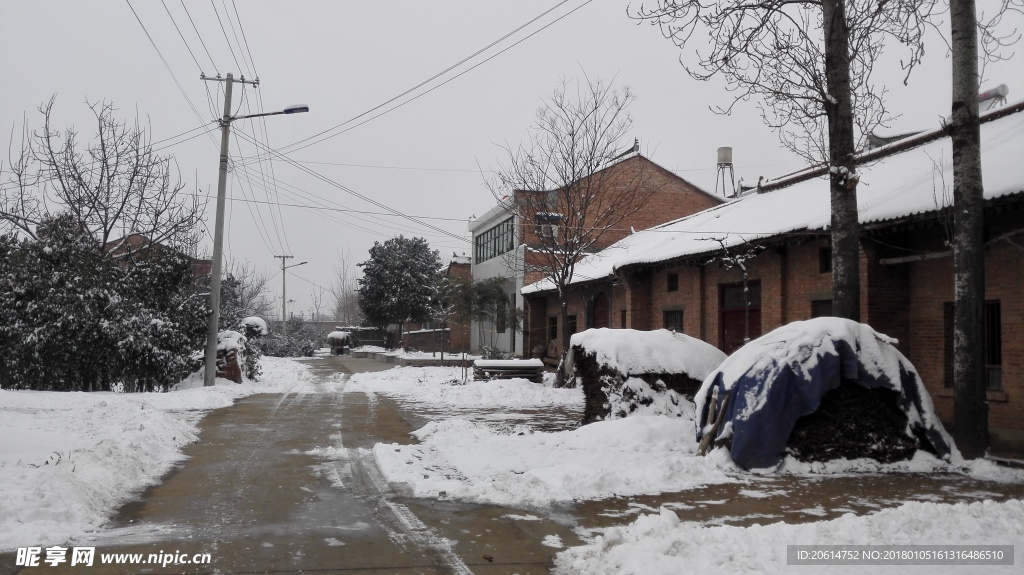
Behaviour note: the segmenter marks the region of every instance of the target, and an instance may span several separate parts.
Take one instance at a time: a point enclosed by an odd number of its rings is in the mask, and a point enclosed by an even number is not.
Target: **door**
[[[591,315],[593,328],[605,328],[610,327],[610,303],[608,298],[604,292],[600,292],[594,299],[592,305],[592,311]]]

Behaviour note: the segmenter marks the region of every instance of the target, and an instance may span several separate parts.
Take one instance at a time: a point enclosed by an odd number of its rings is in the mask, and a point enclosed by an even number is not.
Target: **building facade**
[[[527,341],[557,342],[545,355],[558,356],[561,330],[579,331],[591,327],[647,329],[667,328],[688,333],[731,353],[748,340],[788,323],[832,314],[829,188],[822,170],[809,170],[694,216],[624,239],[602,258],[580,264],[585,279],[573,284],[568,325],[559,324],[557,298],[543,283],[527,286]],[[863,158],[858,200],[862,228],[860,257],[861,321],[899,340],[898,348],[913,362],[934,401],[938,415],[949,428],[953,418],[952,367],[953,291],[951,205],[938,182],[952,183],[951,165],[940,165],[932,159],[951,156],[951,142],[940,129],[867,153]],[[996,451],[1024,453],[1024,271],[1024,166],[1018,154],[1024,146],[1024,103],[989,113],[983,119],[982,134],[985,193],[985,284],[984,341],[991,444]]]
[[[516,191],[516,197],[496,206],[469,224],[473,245],[472,278],[476,280],[498,277],[504,278],[509,307],[520,310],[525,323],[526,315],[521,291],[524,287],[544,278],[550,268],[551,243],[559,236],[558,226],[562,223],[560,212],[567,208],[558,205],[557,192]],[[639,154],[635,153],[599,171],[602,185],[596,188],[596,193],[605,195],[609,198],[628,192],[640,183],[649,199],[617,224],[614,229],[604,230],[590,248],[595,253],[630,235],[635,230],[640,230],[689,215],[719,204],[723,201]],[[510,321],[504,326],[485,321],[484,326],[474,322],[471,345],[475,351],[486,345],[520,356],[531,356],[529,345],[539,345],[536,337],[531,341]],[[542,194],[552,195],[550,214],[536,213],[529,219],[516,214],[526,206],[535,206],[538,202],[525,200],[524,195],[536,196]]]

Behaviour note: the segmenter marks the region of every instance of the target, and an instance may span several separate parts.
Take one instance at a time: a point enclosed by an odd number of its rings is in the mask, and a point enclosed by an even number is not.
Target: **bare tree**
[[[130,125],[115,118],[116,109],[108,102],[88,104],[95,118],[96,131],[91,142],[81,145],[77,131],[71,127],[59,133],[52,125],[53,100],[38,108],[44,119],[43,129],[31,132],[26,124],[22,129],[21,146],[15,153],[13,138],[9,152],[11,174],[0,198],[0,226],[34,238],[36,226],[43,218],[58,212],[68,212],[102,244],[133,234],[141,234],[152,243],[159,243],[177,248],[186,253],[193,253],[198,239],[196,229],[203,217],[205,205],[196,194],[183,194],[184,184],[173,174],[170,157],[158,155],[144,129],[136,122]]]
[[[974,0],[950,0],[950,48],[952,55],[952,96],[951,115],[946,126],[952,140],[953,164],[953,235],[954,281],[953,368],[954,400],[954,431],[959,449],[967,459],[983,457],[989,445],[984,342],[984,293],[985,289],[983,187],[978,90],[981,82],[978,63],[1002,59],[1001,49],[1019,39],[1018,34],[1000,35],[997,31],[1004,14],[1009,10],[1022,11],[1024,3],[1019,0],[1002,0],[996,14],[980,22]]]
[[[274,312],[275,304],[271,297],[269,277],[266,273],[258,271],[253,264],[246,262],[228,262],[225,267],[228,276],[233,277],[238,283],[238,296],[242,317],[257,316],[265,319],[270,317]]]
[[[340,323],[347,326],[353,326],[361,324],[361,314],[359,306],[357,287],[355,278],[356,272],[353,259],[349,250],[345,248],[344,252],[338,252],[336,256],[335,269],[335,279],[330,289],[333,300],[335,319]]]
[[[558,380],[560,385],[565,383],[564,358],[569,347],[568,314],[569,285],[575,274],[576,263],[585,255],[606,247],[610,231],[645,205],[656,190],[640,162],[621,170],[607,169],[617,159],[623,156],[623,142],[632,123],[627,109],[634,97],[627,87],[617,91],[601,81],[587,78],[583,81],[563,80],[538,111],[529,140],[515,149],[506,144],[507,162],[496,170],[497,176],[487,184],[493,194],[517,219],[521,243],[525,245],[521,262],[526,281],[546,278],[557,291],[560,307],[563,359]]]
[[[722,75],[733,95],[731,103],[717,111],[728,114],[738,102],[758,97],[764,123],[778,130],[783,145],[813,162],[829,162],[832,215],[833,291],[834,312],[841,317],[859,320],[859,224],[857,215],[855,154],[858,142],[891,118],[884,107],[884,89],[874,85],[871,78],[874,63],[878,61],[888,38],[907,51],[900,62],[907,75],[923,56],[923,39],[929,16],[936,10],[937,0],[774,0],[751,2],[744,0],[661,0],[651,9],[641,6],[635,16],[652,22],[680,48],[697,46],[698,65],[682,64],[694,79],[705,80]]]

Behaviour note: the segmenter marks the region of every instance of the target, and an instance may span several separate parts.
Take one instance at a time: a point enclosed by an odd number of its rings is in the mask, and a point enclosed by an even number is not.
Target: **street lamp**
[[[222,253],[223,249],[223,235],[227,171],[228,167],[228,146],[231,122],[235,120],[265,116],[308,112],[308,105],[292,106],[281,111],[232,117],[231,110],[232,84],[237,81],[243,83],[258,84],[258,79],[254,81],[246,81],[243,77],[234,81],[233,75],[229,72],[224,80],[201,77],[205,80],[225,81],[224,115],[220,122],[222,133],[214,239],[213,257],[211,274],[210,297],[211,314],[208,319],[207,339],[205,353],[204,386],[214,386],[216,376],[216,358],[217,354]]]
[[[300,266],[309,263],[305,261],[288,266],[285,266],[286,257],[293,257],[291,256],[276,256],[282,258],[282,333],[285,337],[287,335],[286,292],[285,290],[286,286],[286,275],[285,270],[291,268]]]

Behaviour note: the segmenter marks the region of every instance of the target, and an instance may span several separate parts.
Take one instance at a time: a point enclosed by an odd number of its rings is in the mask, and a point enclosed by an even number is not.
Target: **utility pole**
[[[233,75],[229,72],[224,80],[218,78],[212,79],[201,77],[205,81],[225,81],[225,96],[223,114],[221,121],[222,137],[219,166],[218,191],[217,198],[212,267],[211,273],[210,296],[211,313],[208,319],[207,339],[205,354],[204,386],[211,386],[215,384],[218,341],[221,270],[223,243],[223,234],[225,201],[231,115]],[[243,77],[238,82],[255,84],[258,82],[246,82]]]
[[[207,78],[203,73],[199,78],[205,81],[225,82],[225,96],[223,114],[220,124],[222,129],[222,138],[219,165],[218,190],[216,210],[212,267],[211,271],[210,300],[211,312],[208,320],[204,367],[204,386],[214,386],[216,376],[216,360],[218,344],[221,271],[223,246],[225,201],[228,164],[230,124],[233,120],[271,115],[308,112],[308,106],[299,105],[290,107],[278,112],[265,113],[231,117],[232,93],[232,86],[235,82],[259,86],[259,79],[248,81],[242,76],[236,80],[230,72],[224,77]]]
[[[295,257],[291,255],[277,255],[272,257],[281,258],[282,291],[282,334],[286,336],[287,334],[287,321],[286,306],[287,302],[286,295],[286,269],[306,264],[309,262],[304,261],[290,266],[286,266],[286,260]]]
[[[273,256],[281,259],[282,291],[282,334],[287,336],[286,293],[286,265],[285,267],[286,260],[295,257],[290,255]]]

